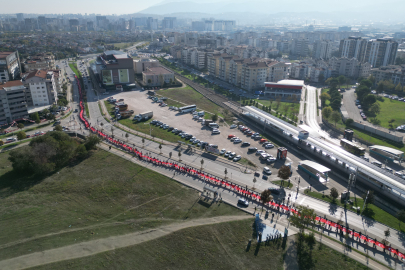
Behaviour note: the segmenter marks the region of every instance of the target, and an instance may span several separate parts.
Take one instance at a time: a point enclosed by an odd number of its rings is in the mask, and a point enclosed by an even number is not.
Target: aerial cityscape
[[[0,12],[0,227],[0,269],[303,269],[403,269],[405,256],[405,38],[404,1],[308,1],[196,1],[100,2],[35,3],[22,0],[19,4],[3,3]]]

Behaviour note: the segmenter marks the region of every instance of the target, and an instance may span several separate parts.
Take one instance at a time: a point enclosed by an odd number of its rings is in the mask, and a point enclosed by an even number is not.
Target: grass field
[[[393,228],[397,230],[405,232],[405,223],[399,221],[396,217],[392,215],[372,204],[369,204],[367,208],[363,211],[362,215],[372,218],[377,221],[388,226]],[[333,202],[332,198],[328,197],[329,193],[324,195],[320,193],[307,190],[304,193],[312,197],[322,200],[331,204],[335,204],[344,207],[344,204],[341,203],[340,198]],[[351,208],[353,206],[363,208],[364,200],[360,197],[351,197],[352,202],[353,200],[353,205],[348,204],[348,208]],[[356,212],[356,210],[352,209],[351,210]]]
[[[174,222],[180,220],[223,215],[245,215],[237,209],[225,204],[217,204],[208,205],[199,203],[199,196],[197,192],[179,184],[164,176],[142,167],[102,150],[98,150],[89,158],[77,164],[71,164],[58,172],[46,177],[24,176],[13,171],[7,153],[0,154],[0,224],[2,231],[0,238],[0,258],[4,259],[30,253],[113,235],[123,234],[155,227]]]
[[[331,267],[335,270],[350,270],[365,269],[369,269],[368,267],[362,264],[335,250],[330,248],[319,242],[315,242],[312,244],[308,241],[301,241],[301,245],[297,240],[298,258],[298,262],[300,269],[305,269],[322,270],[331,268]],[[298,235],[295,235],[296,239],[298,240]]]
[[[206,226],[188,228],[148,242],[79,259],[60,262],[33,268],[32,270],[62,269],[67,267],[71,269],[134,269],[134,265],[139,269],[276,269],[280,270],[284,269],[285,247],[282,239],[271,241],[267,246],[263,243],[259,244],[255,241],[252,227],[253,223],[252,219],[230,222]],[[312,246],[304,242],[300,247],[299,266],[303,269],[326,269],[332,266],[336,270],[368,269],[367,267],[332,249],[320,243],[316,243]],[[253,239],[249,247],[248,243],[249,239]]]
[[[127,43],[124,42],[120,43],[112,43],[107,45],[113,45],[119,49],[124,49],[132,46],[136,43],[132,42],[133,43]]]
[[[403,125],[405,124],[405,119],[404,115],[405,109],[405,102],[401,101],[394,100],[387,98],[383,98],[385,102],[377,101],[379,103],[380,107],[380,113],[375,117],[381,121],[380,125],[386,128],[390,128],[388,121],[392,119],[396,120],[393,123],[394,128],[398,126]]]
[[[294,115],[293,113],[294,109],[298,114],[300,107],[300,103],[280,102],[280,103],[277,107],[277,102],[273,100],[272,101],[268,100],[257,99],[253,99],[254,101],[259,103],[263,105],[264,106],[271,107],[271,109],[284,115],[285,113],[284,107],[288,107],[289,109],[287,113],[288,118],[293,119]],[[259,108],[261,109],[261,107],[259,104]]]
[[[276,180],[278,181],[272,181],[272,183],[277,185],[279,186],[291,188],[293,187],[293,184],[290,182],[289,184],[288,181],[283,181],[283,182],[280,180]]]
[[[194,104],[197,105],[198,109],[206,111],[223,116],[223,109],[219,106],[209,100],[189,86],[182,88],[177,88],[165,89],[157,91],[158,94],[181,102],[190,105]]]

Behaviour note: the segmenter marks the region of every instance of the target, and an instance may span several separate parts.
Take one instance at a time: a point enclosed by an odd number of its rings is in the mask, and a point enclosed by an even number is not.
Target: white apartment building
[[[33,104],[35,106],[42,106],[56,104],[58,99],[57,96],[57,88],[55,84],[54,75],[53,71],[43,70],[37,70],[31,72],[23,78],[23,82],[26,87],[30,90]]]

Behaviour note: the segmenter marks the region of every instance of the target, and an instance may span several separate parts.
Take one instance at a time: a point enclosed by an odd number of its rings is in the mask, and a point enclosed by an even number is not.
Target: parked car
[[[252,147],[248,148],[248,151],[251,152],[256,152],[257,150],[257,148],[255,147]]]
[[[264,173],[268,175],[271,175],[272,174],[271,170],[267,167],[264,167],[263,170]]]
[[[239,200],[238,198],[238,204],[242,205],[246,207],[249,206],[249,202],[245,199],[244,198],[240,198]]]
[[[238,126],[234,124],[229,127],[232,129],[237,127]]]
[[[225,154],[226,153],[226,149],[225,148],[223,149],[218,153],[221,155]]]
[[[274,148],[274,145],[270,143],[271,144],[266,144],[265,147],[265,149],[270,149]]]
[[[242,141],[242,140],[238,138],[232,141],[236,144],[237,143],[241,143]]]
[[[233,160],[235,162],[239,161],[241,159],[241,155],[237,155]]]
[[[243,147],[246,146],[250,146],[250,143],[248,142],[244,142],[240,145]]]
[[[228,135],[228,139],[230,139],[236,136],[234,135],[230,134],[232,135]]]
[[[224,155],[224,157],[229,157],[229,156],[232,152],[231,151],[227,151]]]

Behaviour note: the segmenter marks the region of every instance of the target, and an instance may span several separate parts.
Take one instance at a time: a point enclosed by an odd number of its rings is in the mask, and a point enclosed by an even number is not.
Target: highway
[[[349,211],[346,212],[344,209],[304,195],[300,192],[292,191],[287,190],[287,196],[291,193],[291,204],[298,204],[305,205],[315,210],[320,215],[336,221],[340,219],[343,211],[343,220],[351,227],[358,231],[381,240],[384,236],[383,233],[387,228],[386,226],[369,219],[360,217],[356,213]],[[101,114],[97,101],[99,99],[93,90],[90,82],[88,91],[87,89],[88,103],[90,114],[90,122],[93,126],[101,128],[100,123],[103,123],[103,128],[106,133],[111,134],[111,124],[106,121]],[[228,166],[228,179],[237,184],[251,188],[253,187],[253,175],[244,173],[242,168],[232,166]],[[157,158],[168,159],[168,152],[176,153],[175,146],[170,144],[162,146],[162,155],[159,155],[159,144],[151,141],[146,141],[145,146],[145,151],[154,153]],[[203,167],[204,171],[219,177],[224,177],[224,169],[226,165],[218,162],[206,160]],[[391,235],[388,239],[392,245],[404,250],[405,244],[404,245],[405,238],[403,234],[395,230],[391,229]],[[187,155],[185,152],[181,157],[183,163],[196,168],[201,168],[200,164],[201,156],[196,154]],[[255,185],[256,190],[260,192],[269,187],[274,187],[276,186],[266,181],[258,181]],[[142,148],[142,143],[141,138],[130,134],[128,140],[130,144],[134,144],[138,148]],[[116,138],[121,138],[125,142],[124,132],[115,128],[114,133]],[[173,160],[178,161],[177,156],[173,154]],[[69,70],[69,74],[73,73]]]

